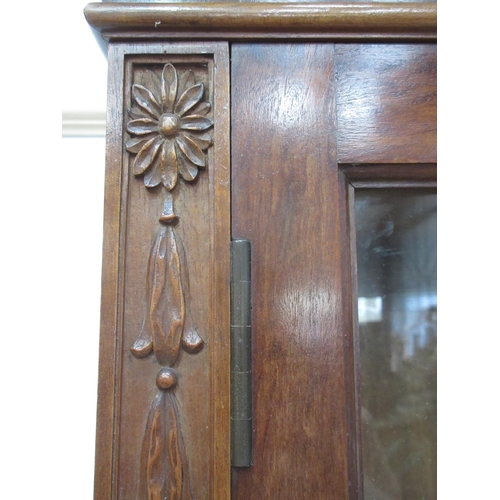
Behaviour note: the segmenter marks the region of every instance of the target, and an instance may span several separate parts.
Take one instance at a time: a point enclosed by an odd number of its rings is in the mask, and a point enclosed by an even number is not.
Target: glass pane
[[[421,189],[366,189],[356,191],[355,197],[358,279],[358,310],[361,377],[361,403],[364,488],[366,500],[409,500],[437,498],[436,485],[436,339],[437,304],[436,263],[436,193]]]

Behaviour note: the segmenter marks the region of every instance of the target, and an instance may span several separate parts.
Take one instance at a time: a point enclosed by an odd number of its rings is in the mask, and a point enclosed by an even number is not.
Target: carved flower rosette
[[[131,87],[134,104],[129,112],[131,119],[127,124],[127,130],[132,137],[126,143],[127,151],[136,155],[134,159],[132,169],[135,176],[144,175],[144,185],[151,188],[163,184],[169,194],[177,184],[179,175],[186,181],[192,181],[198,176],[198,169],[206,166],[206,151],[212,143],[212,137],[208,131],[213,125],[213,121],[207,116],[211,110],[210,102],[204,101],[205,87],[203,82],[196,83],[193,70],[184,71],[180,76],[172,64],[168,63],[163,68],[159,89],[150,90],[141,85],[135,84]],[[172,211],[171,217],[176,218]]]

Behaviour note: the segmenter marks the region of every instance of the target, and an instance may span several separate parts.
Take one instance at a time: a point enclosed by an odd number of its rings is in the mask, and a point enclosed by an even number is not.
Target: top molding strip
[[[90,25],[98,31],[104,40],[118,39],[209,39],[213,40],[278,39],[304,39],[421,40],[435,41],[437,36],[437,3],[265,3],[261,2],[185,3],[114,3],[90,3],[85,9],[85,16]]]

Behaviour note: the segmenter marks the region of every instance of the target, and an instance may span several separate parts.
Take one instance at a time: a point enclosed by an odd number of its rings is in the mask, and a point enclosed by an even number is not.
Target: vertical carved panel
[[[140,359],[152,353],[160,365],[172,367],[178,362],[180,345],[188,352],[197,353],[203,346],[203,341],[194,327],[189,309],[189,277],[182,241],[176,231],[178,220],[174,207],[173,191],[180,188],[180,177],[189,183],[196,179],[199,169],[206,166],[206,151],[212,144],[212,138],[208,130],[212,128],[211,105],[203,82],[197,82],[192,68],[179,72],[173,64],[167,63],[162,67],[160,80],[154,72],[145,78],[151,83],[147,86],[136,83],[132,85],[133,104],[128,111],[129,119],[126,128],[130,136],[126,143],[126,150],[133,155],[132,168],[134,175],[142,179],[146,188],[152,189],[162,184],[166,191],[163,209],[159,217],[160,226],[153,241],[149,258],[146,283],[145,314],[141,331],[131,347],[132,354]],[[192,500],[192,495],[183,435],[174,391],[178,378],[177,373],[171,368],[158,371],[157,384],[160,391],[152,403],[143,441],[139,474],[139,488],[137,500]]]
[[[150,42],[138,44],[110,43],[110,104],[108,109],[106,218],[104,250],[100,385],[97,447],[96,500],[228,500],[230,491],[229,444],[229,124],[229,93],[228,48],[225,43],[160,44]]]

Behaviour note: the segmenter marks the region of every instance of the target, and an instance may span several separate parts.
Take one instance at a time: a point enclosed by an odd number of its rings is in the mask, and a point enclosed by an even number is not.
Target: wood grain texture
[[[99,31],[105,40],[117,37],[182,38],[194,36],[225,39],[290,37],[357,38],[379,38],[383,37],[436,39],[437,12],[435,3],[399,3],[293,2],[289,3],[243,2],[219,3],[206,2],[188,3],[91,3],[85,9],[85,15],[89,24]]]
[[[253,467],[233,470],[233,500],[260,500],[345,499],[348,495],[347,437],[343,315],[352,313],[343,305],[341,280],[339,206],[336,166],[334,66],[334,45],[279,45],[234,45],[232,49],[232,224],[233,238],[246,238],[252,242],[252,332],[254,435]]]
[[[101,300],[99,362],[99,377],[96,434],[96,448],[94,486],[94,499],[101,500],[115,498],[116,470],[114,458],[115,442],[118,438],[115,415],[120,410],[116,395],[120,390],[120,382],[116,375],[121,363],[121,357],[117,347],[118,334],[122,329],[122,322],[121,318],[123,294],[123,253],[119,252],[122,247],[125,235],[120,232],[120,221],[123,210],[121,188],[127,173],[122,170],[120,160],[122,155],[121,128],[123,121],[122,99],[123,91],[123,62],[116,45],[110,44],[108,58],[108,83],[109,87],[107,108],[106,175],[104,209],[102,279],[101,290]]]
[[[178,406],[174,395],[170,392],[160,391],[156,396],[151,406],[143,441],[141,457],[140,475],[137,500],[193,500],[189,479],[189,473],[180,422]]]
[[[177,360],[183,334],[186,311],[186,304],[181,281],[181,262],[178,248],[179,243],[171,226],[160,228],[153,243],[148,266],[146,298],[147,309],[139,337],[131,347],[132,352],[136,357],[141,358],[148,354],[152,349],[156,358],[160,364],[172,366]]]
[[[355,334],[357,330],[357,286],[356,259],[355,232],[353,188],[343,170],[338,168],[339,218],[341,237],[341,242],[342,295],[344,307],[344,313],[340,318],[339,328],[344,332],[345,347],[344,354],[345,358],[346,400],[346,425],[348,434],[347,445],[345,452],[348,466],[348,498],[354,500],[363,499],[363,476],[361,427],[360,420],[361,409],[360,402],[359,359],[356,355],[357,344]]]
[[[436,46],[432,44],[378,45],[336,45],[337,112],[339,132],[338,137],[338,157],[340,163],[436,163]]]
[[[340,165],[340,168],[348,183],[355,188],[398,187],[435,187],[437,183],[437,168],[436,164],[416,163],[418,164],[374,164]]]
[[[224,499],[229,494],[229,103],[228,103],[228,49],[226,44],[110,44],[110,66],[114,74],[109,82],[107,208],[105,229],[95,500],[135,500],[143,495],[138,491],[141,454],[151,458],[142,462],[156,465],[149,467],[148,496],[161,495],[166,487],[154,488],[163,481],[160,471],[166,469],[152,459],[157,441],[164,443],[165,456],[183,467],[189,462],[193,499]],[[160,77],[166,61],[187,72],[192,67],[196,81],[202,79],[207,87],[214,119],[213,144],[207,152],[206,168],[199,172],[194,181],[172,190],[173,198],[165,203],[159,186],[148,189],[133,176],[133,161],[124,146],[132,134],[126,135],[125,113],[146,94],[131,85],[151,70]],[[184,339],[177,333],[173,337],[173,350],[164,361],[180,365],[179,385],[165,372],[156,379],[157,387],[166,390],[175,385],[175,396],[163,397],[165,410],[151,421],[163,422],[158,426],[147,426],[148,409],[155,398],[155,378],[159,367],[155,358],[137,359],[129,351],[140,329],[145,308],[146,265],[153,235],[160,225],[158,217],[171,209],[174,202],[180,223],[166,228],[154,252],[160,266],[164,264],[171,270],[171,284],[184,292]],[[194,328],[205,333],[206,348],[195,356],[189,356],[177,347],[193,351],[194,339],[187,334]],[[149,429],[147,452],[141,452],[146,427]],[[187,498],[176,486],[169,498]],[[189,270],[191,282],[187,285],[183,270]],[[190,321],[187,307],[189,301],[192,317]],[[176,260],[175,270],[167,261]]]

